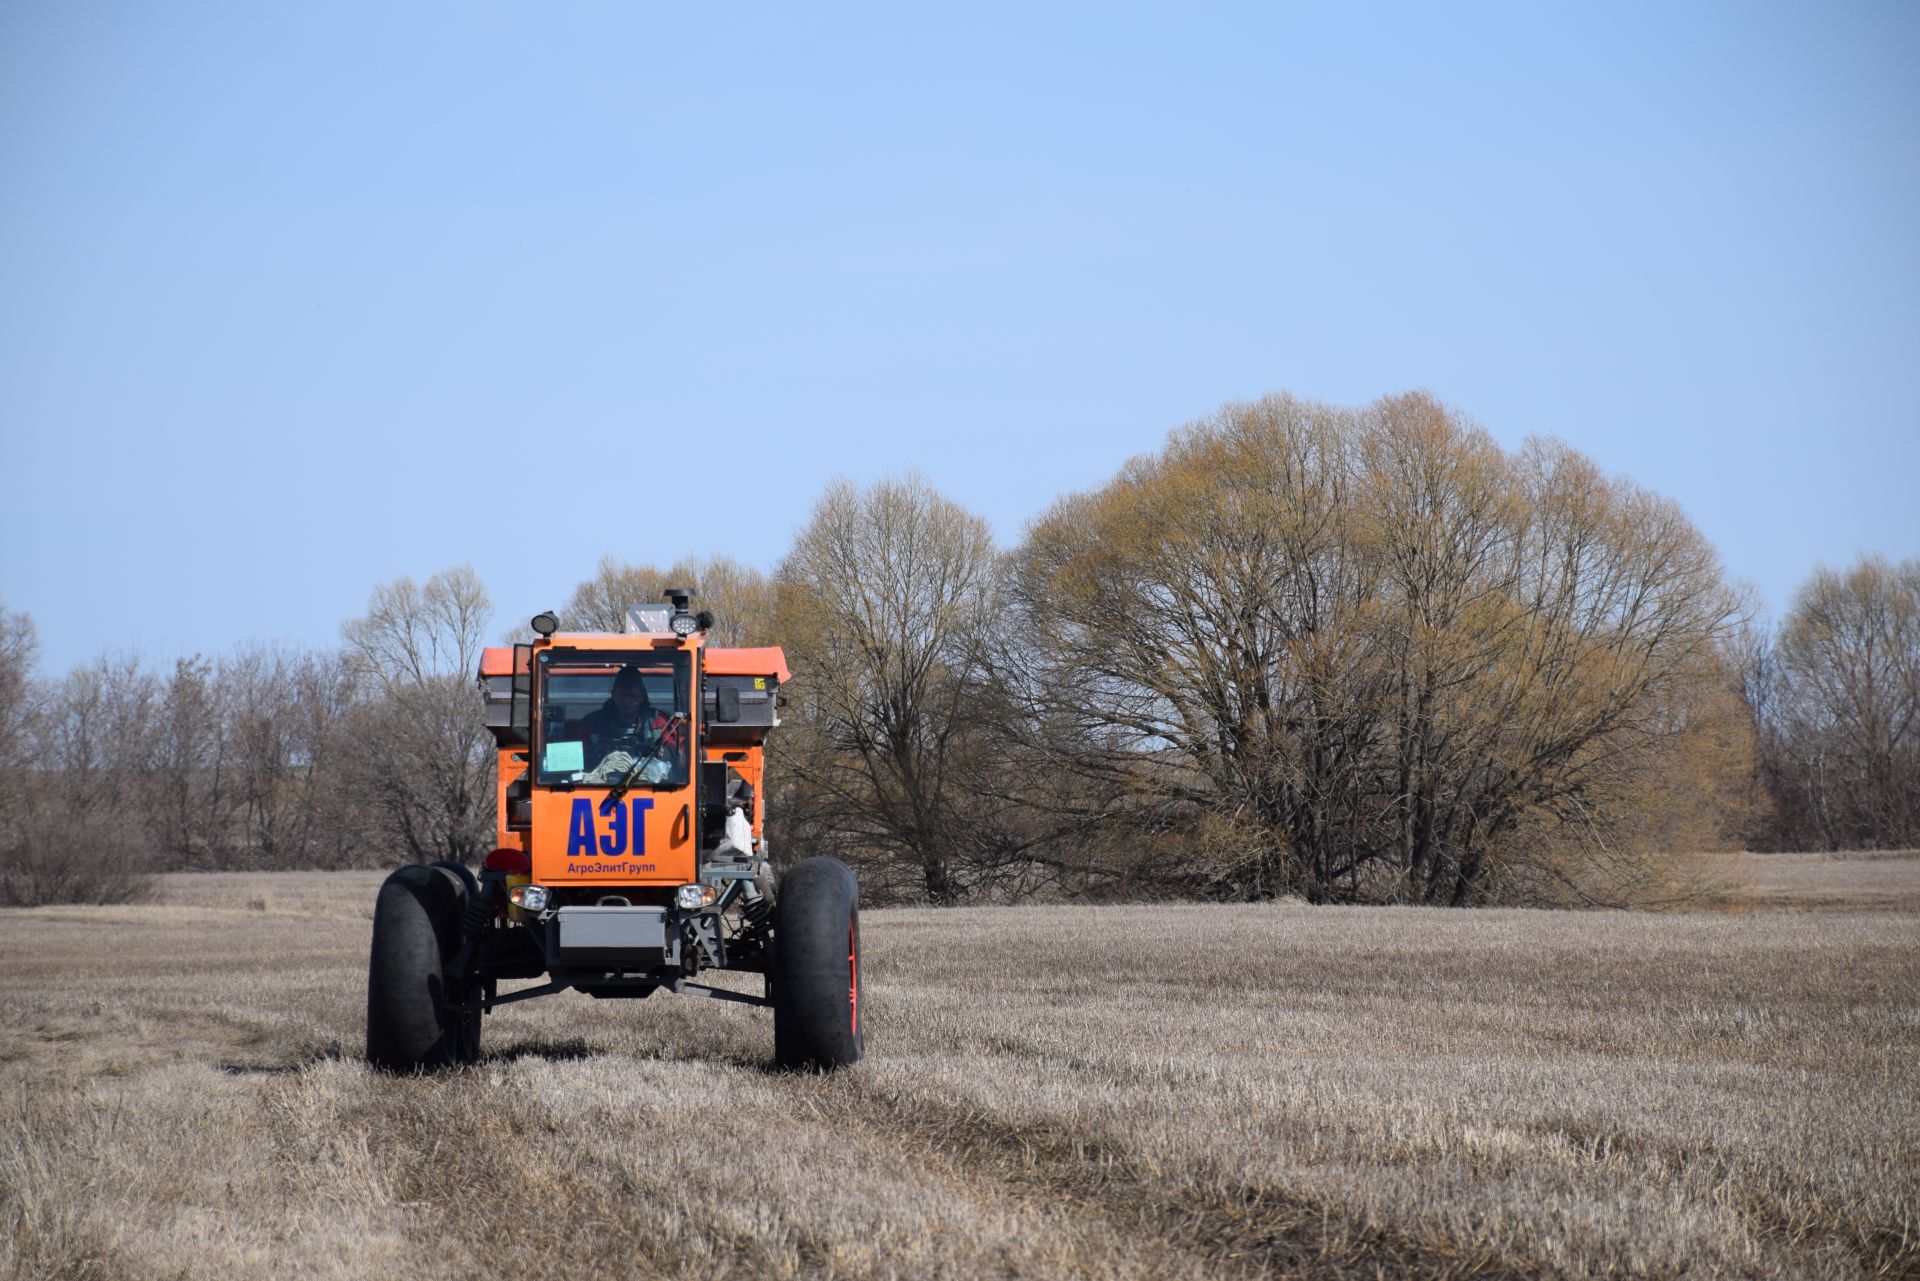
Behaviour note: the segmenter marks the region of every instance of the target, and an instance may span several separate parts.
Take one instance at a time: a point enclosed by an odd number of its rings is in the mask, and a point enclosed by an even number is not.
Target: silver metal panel
[[[670,633],[671,606],[664,604],[648,604],[630,607],[625,618],[624,633],[631,634]]]
[[[666,909],[656,907],[619,907],[575,906],[558,909],[558,945],[563,951],[612,949],[663,950],[666,945]]]

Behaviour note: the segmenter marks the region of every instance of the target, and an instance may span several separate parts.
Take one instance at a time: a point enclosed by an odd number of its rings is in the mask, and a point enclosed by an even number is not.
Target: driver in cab
[[[592,782],[613,783],[627,776],[637,762],[646,762],[641,771],[641,781],[659,782],[672,771],[668,751],[676,742],[672,721],[652,707],[640,671],[631,665],[621,668],[614,680],[610,698],[598,709],[584,717],[580,723],[586,738],[585,759],[596,762],[588,777]]]

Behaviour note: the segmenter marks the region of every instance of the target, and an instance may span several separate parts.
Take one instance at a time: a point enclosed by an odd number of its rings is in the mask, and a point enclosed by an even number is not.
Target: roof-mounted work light
[[[541,637],[549,637],[557,631],[558,625],[557,616],[551,611],[545,611],[534,616],[530,623],[531,628]]]
[[[677,636],[686,637],[701,629],[701,620],[689,611],[689,603],[694,594],[694,589],[690,587],[667,587],[662,594],[670,602],[673,612],[669,622],[669,628]]]

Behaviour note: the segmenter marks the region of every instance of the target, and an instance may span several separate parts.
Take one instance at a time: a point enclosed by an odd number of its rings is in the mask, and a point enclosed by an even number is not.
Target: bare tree
[[[862,862],[881,876],[908,868],[918,896],[939,904],[961,900],[985,872],[967,836],[985,817],[968,810],[960,790],[965,758],[978,746],[977,677],[991,619],[996,551],[985,522],[911,476],[861,489],[843,481],[829,488],[777,572],[780,635],[794,670],[794,713],[778,744],[795,803],[790,822],[815,848]]]
[[[667,575],[669,584],[695,586],[697,591],[696,607],[709,609],[716,619],[709,636],[712,644],[723,646],[748,646],[774,644],[778,639],[773,633],[776,596],[773,581],[764,572],[724,556],[685,558],[676,562]]]
[[[724,556],[682,558],[663,571],[650,564],[630,564],[610,555],[602,558],[593,577],[579,584],[559,614],[563,630],[618,632],[624,629],[628,611],[636,606],[661,604],[666,586],[687,586],[696,589],[698,607],[710,610],[716,618],[710,637],[713,644],[728,646],[772,643],[773,585],[765,573]]]
[[[345,740],[352,757],[351,780],[376,813],[377,838],[391,843],[393,854],[420,861],[442,858],[469,860],[483,852],[491,834],[493,756],[474,677],[492,611],[486,590],[470,568],[461,567],[434,575],[422,589],[406,578],[375,588],[366,617],[343,624],[349,666],[362,690]]]
[[[1779,843],[1830,848],[1920,845],[1920,560],[1890,564],[1883,556],[1863,556],[1845,573],[1820,566],[1795,595],[1762,683],[1766,701],[1760,708],[1768,739],[1767,775],[1781,826]]]
[[[142,838],[141,785],[152,746],[157,684],[132,659],[102,659],[30,695],[36,705],[30,740],[22,754],[34,766],[11,779],[19,785],[6,832],[0,835],[0,904],[120,902],[144,897],[150,888],[150,860]]]
[[[238,790],[230,756],[229,710],[226,704],[227,685],[211,662],[196,656],[178,661],[171,676],[162,682],[144,783],[146,827],[161,865],[175,869],[207,869],[232,865],[241,835],[236,829],[234,810]]]
[[[1355,471],[1350,414],[1277,396],[1175,432],[1163,454],[1132,460],[1104,490],[1063,500],[1035,523],[1014,558],[1008,590],[1018,613],[1013,633],[1027,639],[1021,680],[1045,723],[1072,728],[1082,747],[1064,766],[1133,798],[1125,822],[1135,832],[1185,827],[1210,831],[1220,848],[1197,872],[1222,891],[1253,898],[1302,889],[1343,857],[1338,818],[1357,803],[1348,780],[1355,762],[1375,741],[1387,673],[1366,645],[1377,572],[1359,555],[1351,525]]]
[[[38,645],[35,627],[29,614],[8,610],[0,603],[0,845],[12,844],[23,820],[34,784],[34,756],[37,745],[36,721],[40,699],[35,674]]]
[[[441,676],[471,676],[476,671],[493,607],[485,588],[470,566],[459,566],[434,575],[422,589],[406,576],[374,588],[366,616],[343,624],[342,633],[357,670],[383,689],[404,685],[418,686]]]
[[[408,686],[359,698],[347,661],[340,653],[295,651],[244,643],[215,663],[198,657],[181,661],[159,685],[151,743],[139,783],[145,830],[158,865],[173,869],[292,868],[378,864],[379,846],[392,840],[379,834],[384,788],[368,790],[361,768],[369,755],[386,749],[350,737],[349,715],[360,710],[363,728],[375,719],[364,705],[408,698]]]
[[[368,851],[372,845],[367,808],[357,803],[355,776],[361,755],[355,752],[352,715],[360,697],[351,665],[342,654],[314,651],[289,660],[287,674],[291,696],[291,725],[283,738],[291,787],[298,806],[278,827],[287,834],[284,845],[306,865],[325,867],[365,866],[369,861]]]
[[[558,611],[562,629],[567,631],[616,632],[623,630],[628,611],[635,606],[661,603],[663,587],[671,585],[668,572],[649,564],[630,564],[613,555],[602,556],[593,576],[578,585],[564,608]]]
[[[1719,647],[1738,611],[1710,548],[1672,505],[1606,478],[1565,447],[1536,443],[1514,459],[1429,396],[1390,397],[1358,414],[1274,396],[1175,433],[1163,454],[1135,460],[1104,490],[1065,500],[1034,524],[1014,559],[1011,593],[1030,644],[1026,682],[1056,723],[1078,717],[1080,770],[1127,778],[1147,817],[1214,832],[1227,848],[1209,871],[1229,892],[1465,902],[1565,872],[1530,855],[1540,825],[1619,837],[1626,785],[1681,750],[1700,750],[1720,721],[1706,710],[1730,678]]]
[[[290,651],[259,645],[243,645],[219,664],[217,682],[225,718],[222,793],[233,816],[238,862],[265,867],[337,866],[373,860],[361,847],[369,836],[364,819],[367,806],[355,804],[359,782],[348,767],[375,751],[371,744],[356,744],[349,735],[349,715],[355,707],[355,682],[346,658],[336,653]],[[369,695],[372,702],[406,697],[407,685],[393,693]],[[434,687],[453,678],[428,678]]]
[[[1729,654],[1742,618],[1743,602],[1724,582],[1714,550],[1673,503],[1602,475],[1589,460],[1557,442],[1533,441],[1515,461],[1526,514],[1515,544],[1519,573],[1510,599],[1521,622],[1470,695],[1497,731],[1469,777],[1469,813],[1481,843],[1462,847],[1451,901],[1463,901],[1485,877],[1501,870],[1545,871],[1517,832],[1542,826],[1590,838],[1581,851],[1583,870],[1604,869],[1620,887],[1645,876],[1644,859],[1668,852],[1628,843],[1633,827],[1620,819],[1652,807],[1659,790],[1644,787],[1703,753],[1719,757],[1711,772],[1729,779],[1750,767],[1749,743],[1727,738],[1723,720],[1737,680]],[[1667,800],[1711,813],[1712,793]]]
[[[37,634],[30,615],[9,611],[0,603],[0,770],[10,769],[26,749],[35,702],[33,681],[38,649]]]
[[[1362,520],[1356,530],[1365,553],[1380,565],[1381,612],[1372,620],[1377,652],[1393,673],[1391,718],[1393,785],[1383,796],[1403,883],[1401,897],[1424,901],[1436,897],[1443,878],[1475,875],[1448,854],[1470,844],[1477,825],[1498,820],[1480,809],[1484,799],[1470,783],[1507,729],[1483,678],[1513,652],[1526,615],[1513,601],[1524,571],[1515,551],[1529,512],[1504,455],[1485,433],[1468,427],[1432,398],[1417,394],[1390,398],[1376,405],[1361,436]],[[1385,851],[1362,841],[1344,872]]]

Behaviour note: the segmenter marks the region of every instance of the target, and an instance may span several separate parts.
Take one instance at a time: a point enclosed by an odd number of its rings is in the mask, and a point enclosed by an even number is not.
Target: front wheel
[[[783,1067],[827,1070],[855,1063],[862,1055],[864,1036],[862,1013],[857,880],[851,870],[835,858],[819,857],[802,861],[782,878],[773,916],[772,976],[776,1062]]]
[[[412,865],[395,870],[382,885],[376,900],[369,965],[366,1055],[373,1067],[392,1072],[409,1072],[471,1061],[478,1057],[481,1015],[446,1008],[473,998],[454,967],[460,947],[467,887],[463,879],[445,867]]]

